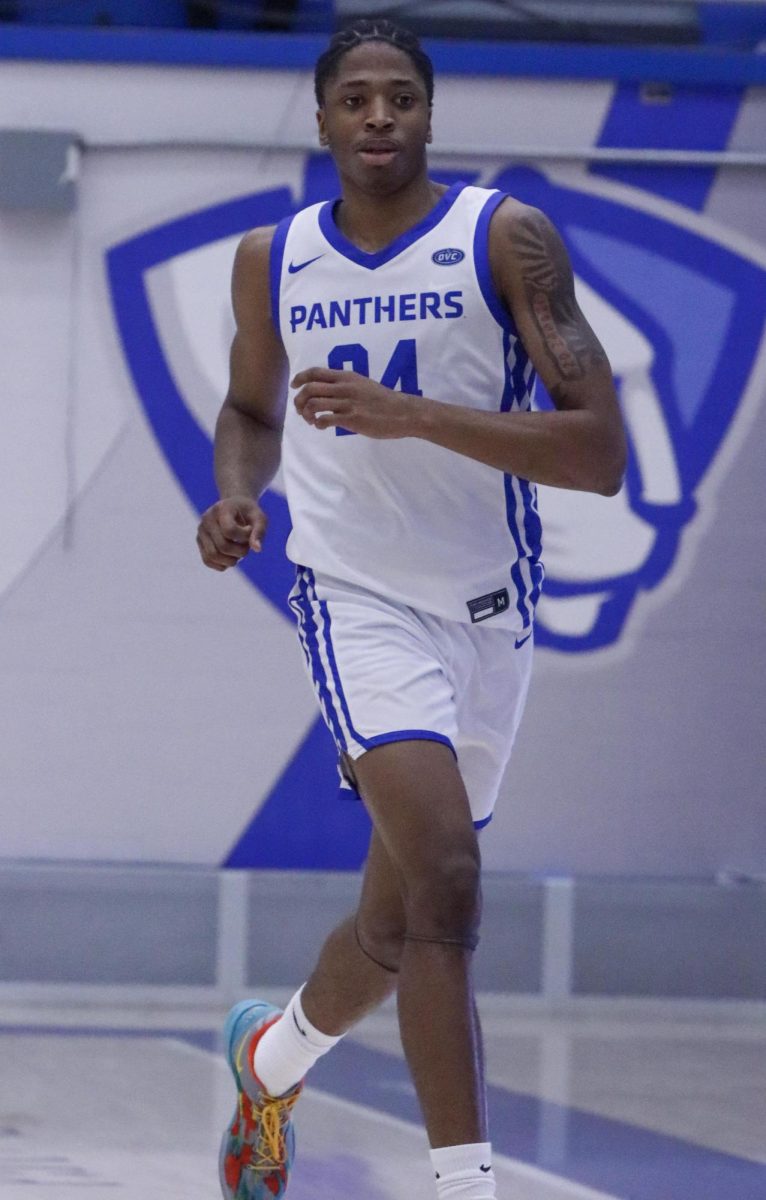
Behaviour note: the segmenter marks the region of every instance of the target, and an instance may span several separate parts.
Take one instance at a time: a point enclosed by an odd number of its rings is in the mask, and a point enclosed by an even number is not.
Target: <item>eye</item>
[[[399,107],[406,109],[411,108],[415,102],[415,96],[408,93],[402,93],[396,97],[396,101]]]
[[[343,105],[348,108],[353,109],[358,107],[362,102],[361,96],[357,95],[348,95],[343,98]]]

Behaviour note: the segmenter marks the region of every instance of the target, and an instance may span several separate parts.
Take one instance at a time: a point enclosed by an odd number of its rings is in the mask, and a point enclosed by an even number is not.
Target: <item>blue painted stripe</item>
[[[303,619],[303,628],[310,657],[312,674],[325,718],[337,744],[342,750],[347,750],[347,743],[333,703],[324,667],[321,660],[318,642],[318,628],[311,601],[308,594],[307,570],[298,571],[299,597],[295,600],[300,606]]]
[[[703,151],[721,151],[726,148],[743,99],[743,91],[705,86],[676,88],[662,105],[647,103],[638,85],[622,83],[616,91],[598,139],[598,147],[623,148],[655,148],[661,150],[685,149]],[[672,164],[611,164],[595,163],[590,166],[591,172],[656,194],[699,211],[703,210],[717,174],[717,168],[697,166],[679,170]]]
[[[463,76],[481,76],[588,79],[615,79],[628,82],[665,82],[737,87],[766,84],[766,55],[716,48],[639,48],[543,43],[425,39],[424,44],[437,72]],[[10,25],[0,26],[0,58],[63,61],[155,63],[173,65],[294,69],[311,69],[327,45],[327,36],[313,34],[239,33],[164,30],[71,28]]]
[[[358,871],[367,855],[371,831],[371,822],[363,806],[339,802],[337,784],[338,748],[320,712],[260,807],[237,837],[223,863],[225,867],[237,869],[264,869]]]
[[[320,599],[317,592],[315,576],[311,568],[305,568],[313,597],[319,608],[323,623],[323,629],[324,643],[336,693],[348,728],[353,738],[367,749],[369,742],[356,729],[352,721],[345,693],[339,673],[331,631],[331,619],[327,602]],[[349,749],[346,744],[344,748]]]
[[[491,272],[489,249],[489,229],[491,218],[498,207],[507,197],[505,193],[498,191],[489,196],[478,217],[474,233],[473,252],[474,263],[480,290],[487,306],[498,324],[505,330],[518,337],[517,331],[510,313],[498,295]]]
[[[487,1088],[493,1147],[497,1152],[548,1171],[552,1175],[628,1200],[765,1200],[766,1169],[762,1164],[686,1142],[681,1139],[490,1084]],[[422,1128],[422,1117],[405,1061],[400,1058],[363,1047],[349,1037],[312,1069],[311,1086],[368,1108],[375,1108]]]
[[[281,338],[280,309],[281,283],[284,252],[286,240],[293,216],[288,216],[279,222],[274,232],[270,249],[269,262],[269,274],[272,321],[277,333]]]
[[[391,261],[437,226],[450,210],[465,186],[465,182],[461,181],[450,186],[444,193],[431,211],[419,222],[381,250],[373,253],[362,250],[344,236],[335,222],[334,211],[338,199],[326,202],[319,211],[319,226],[328,243],[341,255],[358,265],[373,270]]]
[[[474,828],[478,831],[486,827],[492,820],[494,814],[490,814],[490,815],[483,819],[478,821],[473,821]]]

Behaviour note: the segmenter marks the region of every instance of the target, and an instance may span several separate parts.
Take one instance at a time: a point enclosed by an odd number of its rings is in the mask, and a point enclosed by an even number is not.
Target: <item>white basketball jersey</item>
[[[421,222],[378,253],[363,252],[346,239],[334,223],[335,201],[314,205],[281,222],[274,235],[271,258],[272,312],[288,356],[290,375],[317,366],[354,370],[402,392],[496,413],[529,409],[534,372],[513,323],[493,288],[488,259],[488,222],[504,194],[455,183]],[[466,622],[487,620],[523,631],[530,628],[542,581],[541,530],[533,484],[417,438],[377,440],[336,428],[318,431],[297,414],[290,391],[283,437],[283,468],[292,526],[286,552],[292,561],[430,613]]]

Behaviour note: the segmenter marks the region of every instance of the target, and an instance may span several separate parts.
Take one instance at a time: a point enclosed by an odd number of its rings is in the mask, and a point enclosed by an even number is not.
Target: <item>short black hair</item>
[[[317,60],[314,79],[316,100],[319,107],[323,105],[325,83],[336,74],[341,59],[346,53],[365,42],[376,41],[383,42],[408,54],[425,85],[429,105],[433,104],[434,74],[432,62],[422,47],[416,35],[384,18],[358,20],[333,35],[328,47]]]

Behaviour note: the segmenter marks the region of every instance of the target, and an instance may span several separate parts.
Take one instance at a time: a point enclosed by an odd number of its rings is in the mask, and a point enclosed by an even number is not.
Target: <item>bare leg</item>
[[[475,944],[480,917],[479,850],[464,786],[450,749],[434,741],[407,741],[376,747],[355,763],[357,778],[379,836],[402,883],[407,933],[400,962],[398,1004],[402,1043],[420,1101],[432,1148],[487,1141],[486,1101],[480,1029],[476,1013],[471,971],[471,945]]]
[[[358,912],[339,925],[329,936],[322,949],[318,962],[303,991],[301,1001],[306,1016],[323,1034],[338,1035],[344,1033],[395,991],[404,927],[404,908],[398,880],[378,834],[373,832]]]
[[[449,748],[431,741],[391,743],[369,752],[355,763],[358,783],[375,825],[358,914],[342,923],[329,937],[301,997],[306,1016],[321,1031],[334,1036],[345,1032],[396,989],[402,1042],[419,1098],[432,1148],[488,1141],[482,1046],[471,973],[471,950],[480,920],[479,853],[463,783]]]

